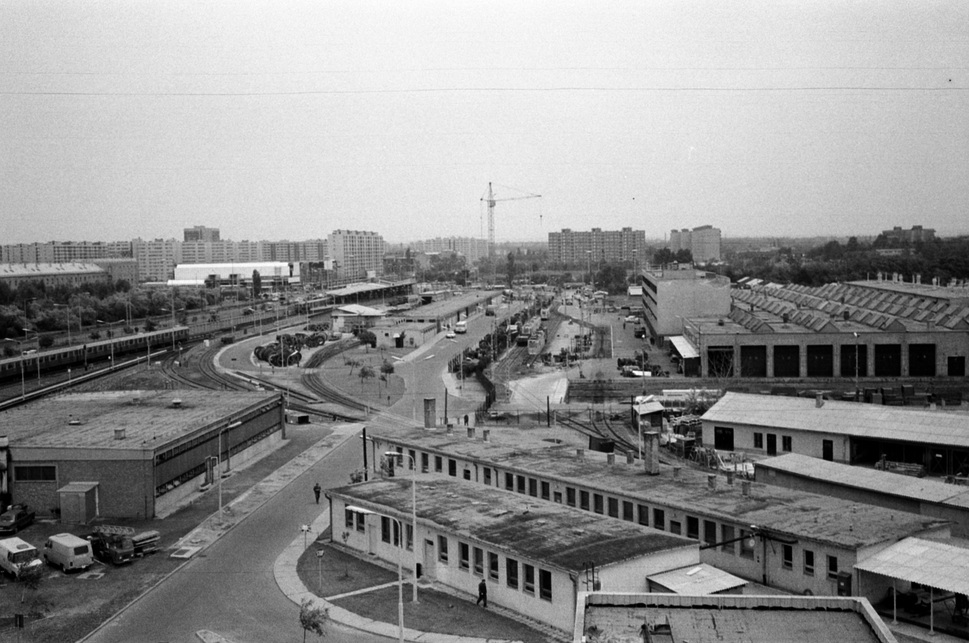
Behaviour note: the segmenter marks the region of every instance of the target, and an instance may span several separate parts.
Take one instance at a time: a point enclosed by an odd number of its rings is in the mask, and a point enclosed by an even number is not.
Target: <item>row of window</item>
[[[551,572],[506,556],[504,561],[505,573],[505,582],[508,588],[521,591],[533,597],[536,593],[536,578],[539,599],[552,602],[552,577]],[[470,545],[462,541],[458,541],[458,568],[484,578],[486,563],[488,578],[494,582],[500,582],[500,555],[494,552],[486,551],[479,547]],[[449,565],[449,540],[446,536],[438,535],[438,562]]]
[[[805,576],[815,576],[815,553],[811,550],[804,549],[802,553],[802,571]],[[792,545],[786,544],[782,544],[782,568],[788,570],[794,570],[794,550]],[[838,576],[839,570],[838,558],[835,556],[827,555],[827,578],[831,580],[836,580]]]

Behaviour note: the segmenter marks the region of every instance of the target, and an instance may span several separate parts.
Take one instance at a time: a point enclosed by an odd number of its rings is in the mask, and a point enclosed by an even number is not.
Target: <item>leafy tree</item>
[[[663,265],[669,264],[676,261],[675,254],[668,248],[662,248],[653,255],[652,263]]]
[[[18,577],[18,581],[22,586],[21,604],[25,602],[26,594],[27,590],[36,591],[40,586],[44,577],[45,569],[45,565],[37,565],[22,569]]]
[[[40,348],[46,349],[52,347],[54,343],[54,338],[49,335],[43,335],[38,338],[38,344]]]
[[[366,344],[373,348],[377,347],[376,346],[377,340],[376,336],[373,332],[366,330],[361,329],[357,334],[357,338],[362,342],[360,343]]]
[[[260,296],[262,290],[261,285],[261,278],[260,274],[258,270],[254,270],[252,276],[252,286],[253,296],[256,297]]]
[[[386,360],[382,364],[380,368],[380,372],[384,375],[389,375],[394,373],[395,369],[392,363]]]
[[[358,372],[358,377],[360,378],[362,385],[368,379],[375,377],[375,372],[373,368],[369,365],[365,365],[360,368]]]
[[[306,632],[313,632],[322,638],[326,638],[326,628],[330,619],[327,607],[316,607],[312,599],[307,598],[302,601],[299,616],[300,624],[303,631],[303,643],[306,643]]]

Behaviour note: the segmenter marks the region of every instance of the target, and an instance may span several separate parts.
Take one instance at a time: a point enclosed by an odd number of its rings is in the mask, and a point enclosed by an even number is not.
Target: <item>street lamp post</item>
[[[221,522],[223,518],[223,507],[222,478],[231,473],[230,454],[230,448],[226,449],[226,465],[224,473],[221,466],[222,444],[222,434],[227,430],[241,426],[241,421],[237,421],[220,429],[218,435],[218,472],[219,478],[218,485],[219,507],[219,521]]]
[[[855,401],[858,401],[859,393],[859,362],[860,358],[859,353],[859,336],[858,332],[852,332],[855,340],[855,353],[854,357],[855,367]]]
[[[404,643],[403,595],[403,573],[402,568],[403,530],[403,526],[401,522],[398,518],[391,516],[385,516],[397,524],[401,535],[398,551],[398,643]],[[351,505],[346,505],[346,510],[366,515],[376,514],[374,511],[360,507]]]
[[[410,459],[412,467],[412,516],[412,532],[413,574],[413,595],[412,600],[414,604],[418,603],[418,590],[417,586],[418,576],[417,530],[416,511],[416,483],[417,467],[415,457],[409,454],[399,453],[395,451],[389,451],[384,454],[387,457],[402,458],[406,457]]]

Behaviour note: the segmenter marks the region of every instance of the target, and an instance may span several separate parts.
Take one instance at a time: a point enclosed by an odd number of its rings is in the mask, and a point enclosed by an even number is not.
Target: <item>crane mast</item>
[[[496,203],[500,201],[508,201],[535,198],[541,198],[540,194],[528,194],[524,196],[500,198],[495,198],[491,181],[489,182],[486,194],[480,199],[487,203],[488,231],[488,253],[489,259],[493,259],[495,252],[494,210]]]

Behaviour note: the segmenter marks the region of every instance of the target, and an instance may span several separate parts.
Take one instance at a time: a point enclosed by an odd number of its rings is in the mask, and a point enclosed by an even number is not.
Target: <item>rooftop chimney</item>
[[[708,474],[707,478],[708,482],[708,486],[710,490],[716,490],[717,484],[717,474]]]
[[[483,428],[482,433],[482,435],[483,441],[488,442],[490,437],[490,429],[486,428]]]
[[[644,433],[644,466],[645,472],[649,475],[659,475],[659,433],[654,431]]]
[[[742,483],[742,494],[745,498],[750,496],[750,481],[744,480]]]
[[[178,409],[176,408],[181,408],[182,404],[182,400],[180,398],[176,398],[172,400],[172,407]]]
[[[729,469],[726,473],[727,484],[729,485],[733,485],[734,479],[734,471]]]
[[[121,440],[125,439],[125,429],[123,428],[119,428],[114,430],[114,439],[117,440]]]
[[[678,466],[674,466],[673,469],[673,476],[674,480],[679,478],[679,474],[682,467]]]
[[[584,449],[580,448],[576,448],[576,457],[579,461],[580,460],[584,459]]]
[[[630,451],[626,453],[626,463],[629,464],[634,464],[635,458],[635,454]]]
[[[815,399],[816,403],[816,408],[820,408],[823,407],[824,403],[823,397],[822,393],[816,393]]]
[[[475,428],[470,426],[468,427],[467,428],[467,435],[468,439],[474,439],[475,435]]]
[[[612,465],[616,464],[615,463],[615,453],[608,453],[607,456],[607,464]]]

